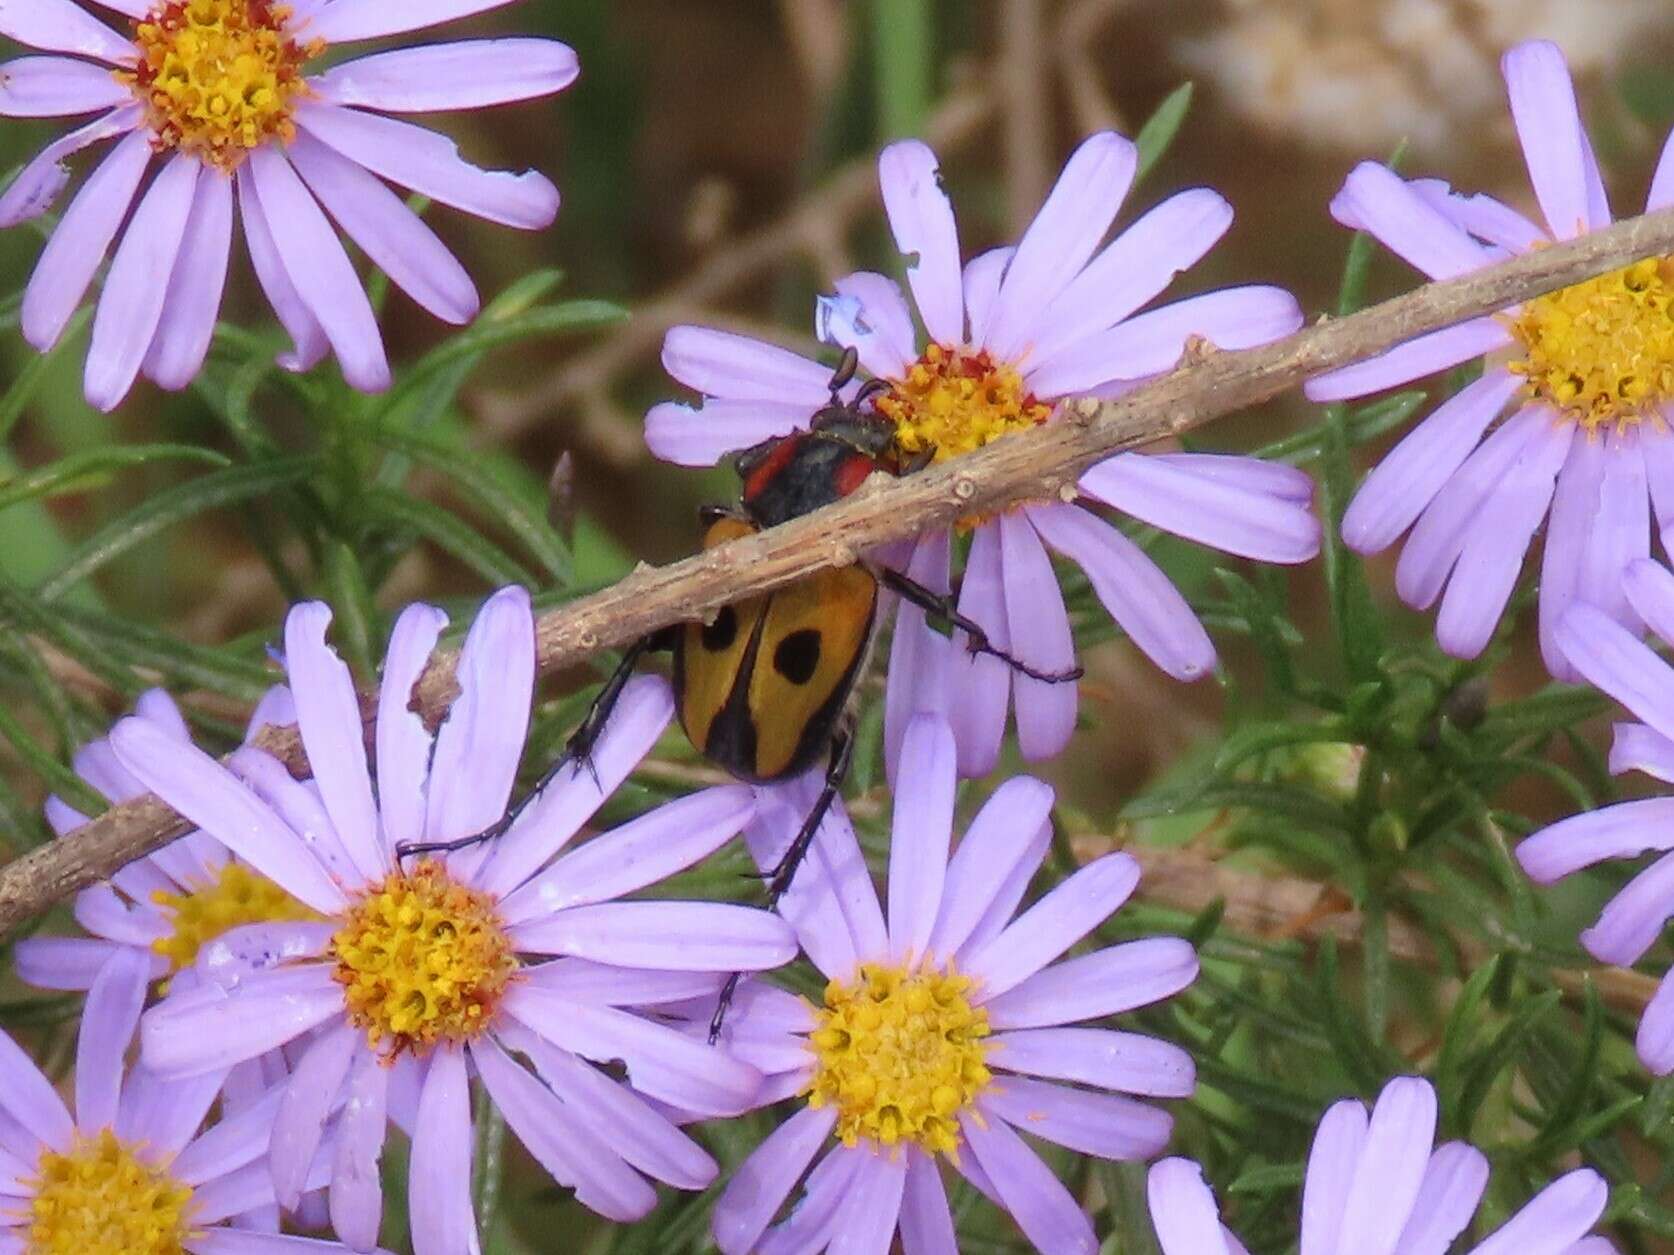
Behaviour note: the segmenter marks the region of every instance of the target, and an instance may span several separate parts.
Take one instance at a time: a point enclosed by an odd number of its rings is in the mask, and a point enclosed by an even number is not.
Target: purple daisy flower
[[[459,657],[459,696],[434,736],[409,701],[446,621],[440,610],[417,605],[402,613],[391,638],[374,725],[376,792],[369,766],[361,710],[348,670],[324,641],[331,614],[322,604],[299,605],[286,620],[284,661],[313,780],[297,782],[276,758],[246,746],[225,767],[140,718],[120,722],[110,736],[118,761],[147,787],[317,913],[321,921],[241,927],[202,947],[195,982],[146,1014],[141,1032],[146,1066],[167,1079],[221,1070],[310,1036],[273,1112],[271,1162],[279,1202],[294,1207],[320,1154],[329,1155],[329,1210],[336,1232],[357,1251],[373,1245],[381,1212],[378,1163],[389,1117],[409,1128],[413,1144],[409,1187],[418,1255],[477,1250],[471,1203],[471,1080],[473,1072],[531,1154],[586,1205],[618,1222],[640,1218],[657,1201],[649,1177],[685,1189],[703,1188],[717,1173],[715,1162],[647,1100],[711,1115],[737,1113],[753,1101],[762,1079],[757,1069],[659,1022],[644,1009],[716,991],[727,973],[779,966],[797,951],[790,927],[770,913],[725,903],[618,900],[699,861],[739,832],[755,811],[754,793],[737,785],[687,795],[555,858],[648,750],[673,716],[667,683],[648,677],[629,684],[589,766],[571,765],[491,844],[404,865],[395,856],[401,842],[447,841],[486,829],[505,813],[528,726],[536,662],[529,596],[515,587],[488,599]],[[627,1066],[627,1085],[594,1066],[619,1059]]]
[[[301,1255],[305,1252],[345,1252],[341,1244],[236,1227],[239,1217],[272,1209],[275,1187],[265,1160],[275,1101],[256,1103],[202,1128],[223,1084],[224,1069],[187,1079],[164,1079],[140,1065],[125,1074],[124,1059],[141,1012],[150,975],[144,954],[130,947],[114,952],[92,983],[82,1017],[74,1078],[75,1114],[70,1114],[53,1085],[6,1033],[0,1035],[0,1240],[0,1252],[74,1251],[97,1255],[136,1252],[191,1252],[195,1255]],[[304,1172],[311,1184],[325,1178],[330,1162],[323,1158]]]
[[[82,938],[33,937],[20,942],[13,950],[17,973],[22,980],[42,988],[85,992],[116,950],[133,949],[145,955],[150,976],[156,980],[184,972],[188,975],[202,945],[232,928],[258,922],[315,918],[312,911],[205,833],[194,832],[116,872],[111,881],[82,891],[75,899],[74,918],[90,936]],[[106,738],[78,749],[73,762],[79,776],[114,805],[145,794],[145,787],[121,765]],[[167,693],[158,688],[140,696],[134,716],[150,723],[161,734],[189,744],[192,736],[179,709]],[[266,725],[295,724],[296,714],[288,689],[278,685],[263,698],[250,718],[248,736]],[[54,795],[44,806],[48,822],[60,837],[79,828],[88,818]]]
[[[76,898],[73,915],[90,937],[31,937],[18,943],[13,952],[16,973],[23,981],[46,989],[88,991],[115,953],[139,955],[151,980],[168,980],[164,988],[187,987],[197,978],[194,962],[204,945],[235,928],[258,922],[317,919],[316,914],[206,834],[193,832],[118,871],[109,883],[83,890]],[[226,1074],[221,1096],[223,1116],[229,1117],[264,1100],[294,1062],[283,1049],[238,1064]],[[143,795],[145,788],[122,766],[105,738],[81,747],[73,760],[78,774],[113,804]],[[160,688],[141,695],[135,714],[180,743],[191,743],[191,734],[175,702]],[[288,688],[276,685],[258,704],[249,721],[247,739],[265,725],[295,724],[297,715]],[[87,818],[55,795],[44,807],[49,824],[61,836],[87,823]],[[279,1208],[271,1201],[238,1218],[239,1226],[279,1231]],[[324,1202],[315,1195],[305,1195],[297,1209],[300,1216]]]
[[[1475,1215],[1489,1177],[1489,1164],[1483,1153],[1461,1141],[1435,1146],[1436,1102],[1433,1087],[1421,1078],[1401,1077],[1386,1084],[1370,1116],[1359,1100],[1345,1100],[1330,1107],[1318,1126],[1308,1160],[1301,1207],[1300,1255],[1445,1255]],[[1469,1248],[1470,1255],[1607,1255],[1615,1249],[1605,1238],[1588,1235],[1609,1199],[1607,1182],[1591,1169],[1578,1169],[1558,1178],[1483,1242]],[[1246,1255],[1244,1246],[1221,1224],[1216,1202],[1195,1161],[1172,1157],[1153,1166],[1149,1175],[1149,1210],[1164,1255]]]
[[[28,343],[45,352],[62,334],[126,219],[95,315],[84,385],[89,402],[107,411],[122,401],[139,373],[170,390],[186,386],[208,352],[225,282],[236,206],[258,279],[294,346],[279,364],[304,371],[334,351],[351,386],[370,392],[387,388],[391,378],[375,316],[332,221],[421,306],[450,324],[469,323],[480,307],[476,288],[457,260],[384,180],[481,218],[526,230],[547,226],[558,210],[558,191],[544,176],[487,172],[463,161],[451,140],[383,114],[478,108],[550,94],[574,81],[577,58],[565,44],[539,39],[474,40],[386,51],[312,73],[309,66],[330,47],[408,32],[500,6],[508,0],[454,0],[426,5],[386,0],[97,0],[132,23],[122,35],[71,0],[0,0],[0,34],[47,53],[0,64],[0,117],[98,116],[43,149],[0,195],[0,228],[43,214],[69,181],[65,158],[96,143],[118,141],[74,196],[41,255],[22,304],[21,325]],[[142,196],[139,187],[160,157],[161,165]]]
[[[874,272],[849,275],[819,305],[815,324],[822,339],[856,349],[867,372],[890,385],[874,404],[897,425],[902,452],[949,459],[1050,420],[1057,402],[1071,397],[1118,395],[1172,369],[1190,345],[1201,340],[1227,350],[1261,345],[1298,329],[1303,318],[1294,297],[1277,287],[1251,286],[1215,291],[1137,313],[1212,247],[1231,224],[1232,208],[1216,192],[1198,187],[1164,201],[1100,248],[1134,178],[1138,155],[1132,142],[1106,131],[1081,144],[1018,246],[990,250],[962,266],[953,209],[940,185],[936,155],[916,140],[889,146],[878,161],[883,201],[927,340],[920,344],[908,301],[893,280]],[[1182,595],[1139,547],[1087,507],[1056,500],[1027,503],[993,518],[966,521],[973,534],[958,605],[999,646],[1044,674],[1065,672],[1075,665],[1070,626],[1048,550],[1080,564],[1102,603],[1142,651],[1172,676],[1193,681],[1213,669],[1215,648]],[[1084,497],[1180,536],[1239,556],[1296,564],[1314,557],[1320,541],[1309,476],[1292,467],[1231,455],[1123,453],[1086,471],[1078,484]],[[665,402],[647,414],[646,439],[657,456],[684,465],[709,465],[727,453],[799,429],[829,398],[830,368],[784,349],[716,330],[686,326],[668,332],[662,359],[672,377],[704,395],[701,408]],[[1027,760],[1048,759],[1064,749],[1076,721],[1077,689],[1016,674],[992,656],[970,654],[960,633],[950,650],[916,607],[902,607],[892,648],[886,706],[888,759],[893,767],[908,719],[917,709],[942,709],[954,723],[962,775],[981,776],[995,767],[1009,709],[1015,707],[1019,746]],[[945,529],[921,536],[904,565],[913,579],[942,593],[950,588],[951,534]]]
[[[1608,903],[1595,923],[1579,935],[1582,946],[1600,962],[1627,967],[1640,961],[1658,939],[1674,911],[1674,798],[1658,797],[1617,803],[1565,819],[1533,834],[1519,845],[1516,857],[1536,882],[1548,885],[1588,866],[1656,851],[1662,856],[1635,876]],[[1616,724],[1609,764],[1613,774],[1638,770],[1665,782],[1674,782],[1674,668],[1603,609],[1578,603],[1568,610],[1556,631],[1557,643],[1579,675],[1616,699],[1643,722]],[[1633,613],[1664,641],[1674,641],[1674,574],[1646,557],[1629,563],[1622,580],[1623,593]],[[1644,1065],[1658,1076],[1674,1073],[1674,980],[1668,973],[1646,1008],[1637,1033],[1637,1052]]]
[[[907,732],[893,817],[887,908],[880,906],[853,830],[835,807],[781,905],[809,958],[829,982],[820,1006],[759,981],[745,982],[723,1028],[721,1041],[767,1076],[756,1106],[804,1095],[808,1101],[742,1164],[715,1205],[713,1235],[725,1255],[821,1250],[840,1229],[842,1249],[856,1255],[885,1255],[898,1231],[906,1255],[952,1255],[956,1247],[938,1156],[1014,1217],[1036,1248],[1053,1255],[1097,1250],[1089,1217],[1017,1130],[1093,1155],[1134,1161],[1159,1153],[1171,1135],[1171,1116],[1125,1095],[1184,1098],[1194,1090],[1190,1055],[1172,1044],[1125,1031],[1066,1026],[1154,1003],[1188,986],[1198,973],[1196,953],[1182,938],[1152,937],[1053,963],[1118,909],[1138,883],[1138,865],[1126,854],[1111,854],[1083,868],[1018,917],[1013,917],[1048,848],[1053,790],[1031,777],[1012,778],[992,794],[949,857],[957,776],[952,732],[940,716],[920,715]],[[745,835],[760,866],[775,865],[792,826],[764,813]],[[687,1007],[689,1032],[701,1040],[714,1004],[712,999]],[[800,1181],[803,1197],[778,1225],[772,1223]],[[794,812],[803,801],[784,789],[777,800]]]
[[[1442,648],[1458,658],[1476,657],[1488,643],[1510,597],[1535,531],[1549,518],[1539,593],[1540,641],[1547,667],[1559,679],[1574,679],[1554,629],[1573,601],[1590,601],[1636,632],[1641,626],[1621,588],[1622,569],[1649,550],[1652,507],[1669,548],[1667,529],[1674,520],[1674,447],[1667,428],[1674,396],[1674,332],[1665,309],[1674,296],[1674,262],[1654,257],[1604,276],[1414,340],[1369,361],[1318,377],[1305,387],[1312,400],[1335,401],[1400,386],[1486,354],[1485,373],[1414,428],[1369,475],[1344,514],[1343,541],[1362,554],[1382,551],[1412,529],[1398,562],[1395,585],[1405,603],[1424,610],[1441,598],[1435,634]],[[1510,49],[1502,63],[1514,122],[1546,229],[1490,197],[1459,195],[1437,180],[1404,180],[1384,166],[1365,162],[1352,172],[1330,208],[1340,223],[1365,232],[1434,280],[1454,277],[1515,254],[1606,227],[1612,222],[1598,167],[1581,121],[1564,56],[1552,43],[1534,41]],[[1647,198],[1648,211],[1674,202],[1674,151],[1666,148]]]

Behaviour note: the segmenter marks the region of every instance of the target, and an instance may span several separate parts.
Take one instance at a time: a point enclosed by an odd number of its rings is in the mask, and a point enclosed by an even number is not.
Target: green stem
[[[886,141],[921,134],[930,108],[933,63],[932,30],[932,7],[928,0],[873,0],[870,11],[879,140]]]

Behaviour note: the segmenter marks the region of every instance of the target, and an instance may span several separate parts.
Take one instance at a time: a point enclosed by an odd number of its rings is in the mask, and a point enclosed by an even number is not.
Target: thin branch
[[[1302,940],[1317,943],[1329,935],[1341,944],[1359,947],[1364,937],[1364,917],[1353,909],[1323,909],[1337,888],[1299,877],[1233,868],[1193,850],[1128,844],[1120,846],[1141,865],[1140,900],[1196,916],[1217,902],[1223,903],[1222,924],[1229,933],[1253,938]],[[1661,984],[1656,977],[1618,967],[1554,968],[1553,979],[1568,995],[1579,995],[1590,980],[1606,1004],[1627,1012],[1641,1012]],[[1439,964],[1435,946],[1425,931],[1404,918],[1393,916],[1387,922],[1387,943],[1392,957],[1410,965],[1434,969]],[[1076,840],[1077,853],[1092,858],[1114,847],[1109,837],[1096,836]],[[1468,966],[1488,953],[1469,938],[1457,938]]]
[[[1073,499],[1080,471],[1119,450],[1179,434],[1273,397],[1318,373],[1365,359],[1418,335],[1486,314],[1651,256],[1674,254],[1674,208],[1624,222],[1451,280],[1430,284],[1346,318],[1321,321],[1275,344],[1242,352],[1195,351],[1172,373],[1116,400],[1066,402],[1056,422],[901,479],[876,477],[853,496],[820,511],[660,568],[643,567],[612,587],[541,615],[536,627],[539,671],[547,675],[672,623],[704,619],[726,604],[789,584],[816,571],[849,565],[879,545],[1032,500]],[[71,837],[40,848],[0,870],[0,937],[68,895],[180,835],[183,821],[157,799],[148,796],[110,809]],[[440,654],[414,689],[414,707],[436,721],[454,696],[456,658]],[[300,773],[307,771],[294,728],[265,730],[258,742]]]

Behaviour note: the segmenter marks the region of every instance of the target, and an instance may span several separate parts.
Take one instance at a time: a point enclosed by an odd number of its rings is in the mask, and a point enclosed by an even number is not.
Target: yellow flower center
[[[513,946],[506,934],[493,897],[454,881],[442,863],[426,859],[410,872],[395,872],[352,907],[332,941],[336,980],[343,985],[350,1019],[365,1030],[371,1047],[383,1047],[390,1059],[406,1050],[425,1051],[439,1041],[463,1041],[475,1037],[489,1025],[500,998],[519,967]]]
[[[256,923],[319,920],[320,916],[268,879],[241,863],[227,862],[213,883],[181,893],[154,891],[152,900],[172,916],[173,932],[152,942],[152,950],[168,959],[174,972],[193,964],[202,946],[233,928]]]
[[[140,1158],[136,1147],[120,1142],[108,1128],[92,1138],[79,1138],[68,1154],[46,1151],[40,1157],[28,1219],[27,1255],[180,1255],[191,1230],[185,1215],[193,1197],[192,1189]]]
[[[146,107],[150,124],[162,147],[183,150],[230,172],[243,162],[249,151],[275,138],[288,142],[295,134],[291,113],[295,97],[306,92],[301,65],[324,50],[323,40],[299,44],[285,29],[292,10],[271,0],[170,0],[136,23],[134,41],[141,53],[136,69],[116,72]]]
[[[876,401],[876,410],[895,422],[897,446],[906,456],[932,449],[936,462],[976,450],[1002,436],[1046,422],[1052,408],[1026,392],[1020,373],[1012,365],[997,365],[986,351],[973,353],[932,343],[900,382]]]
[[[911,1140],[928,1152],[956,1157],[959,1136],[956,1118],[991,1081],[984,1042],[989,1033],[987,1012],[971,1006],[967,996],[973,981],[951,970],[895,968],[864,964],[855,983],[830,982],[811,1042],[819,1058],[809,1100],[814,1108],[833,1103],[839,1112],[835,1135],[847,1146],[865,1137],[885,1146]]]
[[[1621,428],[1638,423],[1674,397],[1674,258],[1647,258],[1622,269],[1531,300],[1509,324],[1525,355],[1507,364],[1510,370],[1525,377],[1531,393],[1590,430],[1611,424]]]

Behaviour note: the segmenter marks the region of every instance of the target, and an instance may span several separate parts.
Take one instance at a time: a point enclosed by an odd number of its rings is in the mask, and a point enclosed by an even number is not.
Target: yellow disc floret
[[[973,451],[1002,436],[1046,422],[1052,408],[1026,392],[1020,373],[1012,365],[996,364],[986,351],[974,352],[931,344],[922,357],[909,368],[905,378],[876,400],[876,410],[896,423],[898,448],[907,456],[932,449],[936,462]]]
[[[212,883],[182,892],[155,891],[151,899],[171,917],[172,933],[152,942],[152,950],[168,959],[174,972],[193,964],[202,946],[233,928],[256,923],[319,920],[318,915],[274,883],[242,863],[227,862]]]
[[[957,1117],[991,1081],[984,1042],[989,1033],[987,1012],[969,1005],[970,978],[931,966],[914,970],[864,964],[854,983],[830,982],[811,1042],[818,1059],[809,1101],[815,1108],[833,1104],[839,1113],[835,1134],[847,1146],[866,1138],[886,1147],[912,1141],[928,1152],[955,1157],[959,1138]]]
[[[425,1051],[439,1041],[456,1042],[472,1039],[489,1025],[500,998],[519,967],[493,897],[455,881],[441,862],[426,859],[410,872],[395,872],[352,907],[334,937],[331,949],[351,1020],[366,1031],[369,1044],[392,1058],[404,1051]]]
[[[1674,400],[1674,258],[1648,258],[1621,269],[1531,300],[1509,323],[1525,354],[1507,364],[1510,370],[1525,377],[1533,396],[1554,406],[1562,415],[1594,430],[1610,424],[1623,429],[1656,414],[1660,406]]]
[[[108,1128],[92,1138],[79,1138],[68,1153],[42,1152],[29,1206],[26,1251],[31,1255],[180,1255],[191,1230],[186,1215],[193,1196],[192,1189],[142,1158],[136,1147],[120,1142]]]
[[[291,116],[295,98],[307,91],[300,67],[324,48],[322,42],[298,43],[286,28],[291,9],[268,0],[170,0],[136,23],[134,41],[140,53],[136,68],[116,72],[146,107],[148,119],[161,147],[183,150],[230,172],[243,162],[249,151],[276,138],[288,142],[296,134]]]

